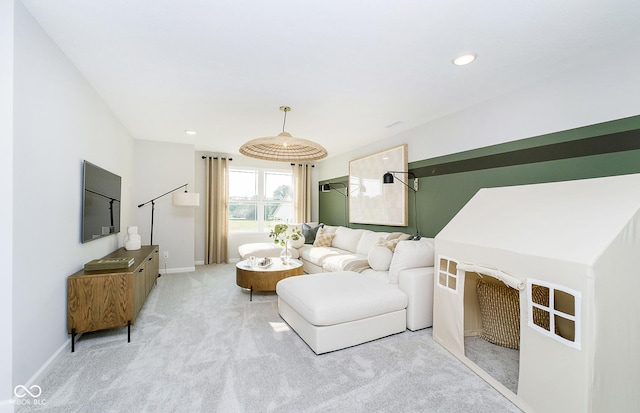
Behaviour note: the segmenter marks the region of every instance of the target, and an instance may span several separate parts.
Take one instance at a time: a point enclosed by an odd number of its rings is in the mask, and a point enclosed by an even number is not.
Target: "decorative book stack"
[[[128,267],[132,266],[135,260],[133,257],[123,257],[119,258],[109,258],[95,259],[85,264],[84,267],[85,271],[116,269],[128,268]]]

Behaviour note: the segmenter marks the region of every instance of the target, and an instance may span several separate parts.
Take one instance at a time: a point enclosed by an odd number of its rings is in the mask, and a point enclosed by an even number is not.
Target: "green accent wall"
[[[628,118],[506,143],[410,163],[408,168],[419,177],[419,190],[417,198],[419,228],[422,236],[434,237],[474,195],[481,188],[561,181],[636,173],[640,173],[640,116]],[[319,192],[319,220],[330,225],[345,225],[345,197],[333,190],[327,193]],[[413,192],[409,191],[409,227],[396,227],[356,224],[350,224],[349,227],[385,231],[415,232],[415,221],[413,207]],[[348,177],[338,177],[320,183],[348,182]],[[460,172],[449,173],[448,170],[464,170]],[[550,156],[543,156],[547,150]]]

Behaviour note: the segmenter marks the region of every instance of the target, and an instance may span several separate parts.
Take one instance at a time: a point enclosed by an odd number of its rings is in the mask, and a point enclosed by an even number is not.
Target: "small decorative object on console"
[[[125,250],[139,250],[141,247],[141,237],[138,233],[138,226],[129,226],[127,230],[127,235],[125,239]]]

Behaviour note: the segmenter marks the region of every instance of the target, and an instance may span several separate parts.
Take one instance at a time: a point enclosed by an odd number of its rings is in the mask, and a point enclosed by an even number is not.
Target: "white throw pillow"
[[[407,240],[402,241],[397,244],[389,270],[389,283],[398,283],[400,270],[425,267],[434,267],[435,246],[433,238],[421,238],[419,241]]]
[[[378,241],[385,238],[389,234],[385,232],[376,232],[368,230],[363,230],[363,233],[359,241],[355,253],[363,255],[367,255],[372,248],[377,245]]]
[[[332,246],[343,250],[355,253],[359,242],[363,232],[363,230],[359,229],[353,229],[345,227],[338,227],[335,232],[335,236],[332,242]]]
[[[393,256],[393,252],[389,249],[385,247],[381,246],[375,246],[370,249],[368,256],[368,261],[369,265],[373,270],[380,271],[385,271],[389,270],[390,266]]]

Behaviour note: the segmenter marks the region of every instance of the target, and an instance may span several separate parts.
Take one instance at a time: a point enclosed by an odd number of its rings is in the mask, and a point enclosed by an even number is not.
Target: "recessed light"
[[[196,135],[197,133],[196,131],[192,130],[185,130],[184,132],[188,135]]]
[[[456,58],[452,61],[454,65],[461,66],[466,65],[471,63],[475,60],[477,56],[474,54],[465,54]]]

